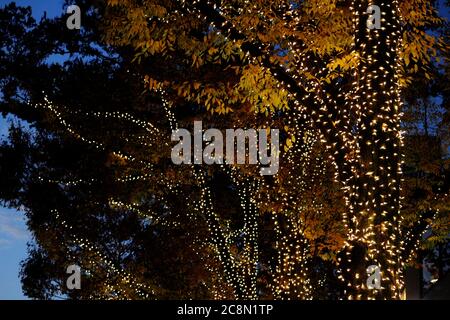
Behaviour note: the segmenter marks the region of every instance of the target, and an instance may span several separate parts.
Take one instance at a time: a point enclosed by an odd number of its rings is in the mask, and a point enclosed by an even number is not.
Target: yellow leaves
[[[253,108],[259,112],[266,114],[273,113],[277,110],[283,110],[288,109],[288,95],[286,90],[278,87],[278,82],[273,77],[271,73],[267,70],[258,65],[249,65],[243,69],[240,81],[236,89],[238,94],[244,97],[246,101],[250,102]]]
[[[342,52],[351,48],[353,39],[352,28],[352,22],[351,15],[347,8],[343,8],[336,0],[325,0],[313,1],[305,1],[301,8],[306,12],[303,18],[304,30],[298,36],[308,45],[308,50],[322,56],[335,54],[337,52]]]
[[[331,71],[335,71],[338,69],[341,71],[346,71],[357,67],[360,61],[360,58],[358,52],[354,51],[352,51],[352,52],[341,57],[336,58],[327,64],[327,68]]]
[[[178,96],[181,97],[187,101],[193,102],[200,106],[204,106],[209,113],[226,114],[234,111],[230,100],[230,92],[221,85],[215,85],[207,84],[196,81],[189,82],[188,80],[182,83],[173,82],[164,85],[170,87],[176,90]]]
[[[246,29],[254,28],[256,29],[260,22],[258,15],[253,12],[249,12],[251,13],[242,14],[236,19],[236,23],[239,23],[239,25]]]
[[[137,49],[141,49],[141,54],[145,53],[148,54],[153,55],[157,54],[162,53],[166,50],[166,42],[163,40],[157,40],[149,39],[149,40],[142,42],[137,45]]]
[[[212,55],[216,54],[219,50],[215,47],[210,47],[208,50],[208,54],[212,56]]]
[[[292,140],[291,139],[287,139],[286,144],[290,149],[292,146]]]
[[[411,75],[406,74],[406,72],[404,68],[402,66],[400,76],[398,82],[399,80],[399,86],[403,88],[404,88],[411,84],[412,83],[412,79]]]
[[[136,50],[136,60],[145,59],[149,54],[167,61],[175,57],[180,68],[184,68],[182,79],[170,79],[170,85],[179,96],[206,107],[211,112],[227,112],[238,105],[251,106],[251,110],[267,115],[288,109],[290,96],[279,81],[257,61],[249,62],[241,48],[243,42],[257,40],[262,43],[262,51],[270,56],[270,62],[274,65],[283,65],[297,73],[302,83],[332,84],[335,78],[342,75],[352,77],[349,72],[358,66],[360,58],[354,50],[352,16],[347,4],[338,0],[308,0],[300,2],[291,23],[282,20],[265,1],[239,3],[242,10],[240,14],[229,18],[237,30],[241,32],[242,39],[233,41],[226,37],[226,33],[219,33],[205,25],[203,19],[196,14],[176,11],[167,1],[155,1],[107,0],[110,15],[106,17],[108,43],[130,46]],[[421,27],[436,21],[431,6],[424,5],[425,0],[402,1],[402,13],[408,28],[404,28],[401,55],[403,61],[400,82],[404,87],[409,83],[411,74],[425,71],[421,67],[430,63],[430,55],[436,55],[436,47],[441,45]],[[149,79],[147,85],[152,91],[162,86],[157,81]],[[307,59],[305,70],[298,70],[298,60]],[[216,75],[206,75],[210,69],[225,74],[223,79]],[[294,51],[286,49],[296,41],[298,50]],[[323,68],[323,61],[328,61],[325,74],[318,71]],[[313,92],[316,87],[306,85],[305,90]],[[238,59],[240,63],[229,63]],[[424,77],[431,76],[425,72]]]
[[[408,66],[410,64],[410,60],[409,55],[405,55],[404,58],[405,66]]]
[[[120,4],[123,5],[129,2],[130,1],[124,0],[108,0],[107,3],[107,5],[111,7],[116,6]]]
[[[288,138],[287,138],[283,147],[284,151],[287,152],[293,147],[296,140],[295,136],[295,132],[293,132],[289,134]],[[288,132],[288,130],[286,130],[286,125],[285,127],[285,131]]]
[[[178,96],[184,97],[185,98],[189,98],[190,96],[190,90],[191,88],[188,82],[185,82],[180,85],[176,86],[174,83],[173,87],[176,88]]]
[[[327,67],[330,72],[326,77],[320,79],[321,81],[325,81],[326,83],[330,84],[333,79],[340,75],[344,75],[345,73],[358,67],[360,60],[359,52],[353,51],[343,56],[338,57],[330,61],[327,65]]]
[[[109,167],[110,166],[123,166],[127,164],[127,159],[123,156],[119,154],[114,152],[110,152],[107,157],[106,161],[106,165]]]
[[[414,29],[404,33],[400,56],[403,61],[403,74],[404,80],[400,79],[402,85],[406,85],[409,83],[409,79],[412,74],[423,72],[426,79],[431,79],[430,71],[429,70],[434,58],[438,56],[438,49],[442,49],[442,41],[428,34],[422,30]]]
[[[233,43],[232,42],[228,42],[222,47],[221,54],[222,58],[226,61],[229,61],[230,58],[232,58],[232,54],[234,53],[235,48]]]
[[[404,21],[406,23],[410,26],[417,27],[425,27],[434,24],[434,25],[441,24],[443,20],[438,14],[435,8],[431,5],[429,0],[410,0],[408,1],[401,1],[400,6],[401,14]]]
[[[175,43],[176,39],[176,36],[172,30],[168,30],[167,35],[167,40],[171,46]]]
[[[127,14],[126,19],[131,22],[127,24],[128,31],[127,34],[129,38],[133,38],[145,31],[147,28],[147,23],[145,15],[143,8],[133,8],[127,12]]]
[[[160,5],[156,5],[152,4],[146,6],[146,12],[148,16],[163,17],[167,14],[167,9],[164,7]]]
[[[135,60],[139,61],[142,57],[147,55],[166,54],[166,50],[173,50],[173,46],[176,38],[171,29],[161,30],[158,23],[159,18],[164,18],[168,13],[166,7],[150,2],[143,6],[137,4],[133,1],[126,0],[124,1],[108,0],[108,7],[114,7],[114,10],[107,10],[105,19],[106,29],[105,41],[109,44],[119,46],[126,46],[130,45],[137,50]]]
[[[306,14],[313,16],[321,16],[325,18],[331,16],[336,8],[336,0],[307,0],[309,1],[305,1],[304,6],[303,8]]]
[[[147,88],[151,90],[151,91],[158,90],[164,87],[164,85],[163,83],[156,80],[147,75],[146,75],[144,79],[144,82]]]

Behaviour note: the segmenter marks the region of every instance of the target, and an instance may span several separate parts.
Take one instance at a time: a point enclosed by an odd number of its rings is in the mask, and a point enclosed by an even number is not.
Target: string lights
[[[149,21],[169,25],[179,19],[190,16],[208,25],[210,33],[214,33],[226,44],[230,43],[244,65],[253,65],[275,82],[277,90],[286,94],[286,105],[282,113],[287,138],[281,164],[283,173],[274,177],[272,181],[249,174],[237,166],[219,165],[219,170],[229,178],[238,196],[242,224],[234,229],[215,209],[209,173],[200,166],[188,166],[199,192],[198,197],[186,206],[186,215],[194,221],[205,221],[209,239],[196,238],[198,245],[212,250],[215,261],[205,261],[206,267],[218,280],[212,282],[210,289],[216,299],[226,297],[220,290],[221,281],[231,288],[236,299],[258,299],[258,266],[261,262],[259,242],[263,206],[273,201],[280,207],[269,211],[275,230],[277,253],[271,287],[274,296],[283,299],[312,299],[315,293],[310,276],[310,244],[305,233],[305,222],[300,216],[309,209],[324,213],[324,205],[317,200],[306,203],[300,196],[312,191],[314,186],[324,186],[323,178],[330,166],[333,171],[333,183],[340,186],[345,206],[341,221],[346,231],[345,245],[337,260],[338,277],[345,287],[343,297],[350,299],[398,299],[402,297],[405,244],[415,241],[410,233],[402,234],[401,200],[402,134],[400,126],[401,94],[400,81],[401,63],[399,58],[402,47],[402,21],[398,0],[353,0],[349,8],[350,16],[343,17],[343,23],[351,23],[347,36],[352,42],[325,54],[320,53],[316,42],[306,36],[319,34],[314,18],[306,19],[302,11],[308,9],[288,2],[277,2],[273,11],[254,1],[177,0],[172,2],[173,10],[152,16],[144,15]],[[113,154],[124,161],[136,165],[133,172],[115,177],[119,183],[147,182],[157,180],[173,194],[180,194],[180,183],[157,171],[150,161],[116,149]],[[85,112],[84,117],[125,121],[145,131],[133,137],[126,137],[126,142],[137,141],[140,146],[151,147],[158,143],[169,146],[165,131],[128,113],[114,112]],[[55,106],[45,97],[45,103],[35,106],[51,112],[68,133],[99,150],[108,150],[107,144],[80,134],[62,113],[63,108]],[[177,100],[161,85],[153,93],[160,96],[170,131],[179,128],[174,109]],[[139,203],[127,203],[110,198],[109,206],[135,212],[155,223],[161,219],[156,213],[141,211]],[[366,268],[371,265],[380,266],[382,289],[369,289],[366,284]],[[366,23],[368,6],[377,5],[381,10],[381,29],[368,29]],[[344,53],[353,63],[345,75],[336,75],[336,70],[330,68],[330,63]],[[242,28],[243,22],[255,15],[259,16],[258,25]],[[96,250],[81,238],[75,242],[102,257]],[[76,186],[84,180],[65,181],[49,180],[55,183]],[[261,28],[274,31],[266,38],[257,34]],[[333,12],[341,14],[337,1],[329,1]],[[266,128],[277,122],[267,114]],[[287,54],[282,64],[279,58],[281,50]],[[124,275],[125,282],[141,287]],[[326,151],[319,156],[314,152],[320,149]],[[232,250],[240,243],[238,254]],[[255,107],[255,119],[261,110]]]

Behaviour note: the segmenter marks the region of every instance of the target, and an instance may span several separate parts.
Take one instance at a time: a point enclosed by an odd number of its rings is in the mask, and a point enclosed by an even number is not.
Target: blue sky
[[[31,237],[26,227],[24,217],[22,213],[12,210],[0,207],[0,300],[9,299],[25,299],[22,292],[19,277],[20,262],[27,257],[26,246],[27,242],[31,241]],[[63,0],[15,0],[16,4],[22,6],[32,6],[34,18],[38,21],[45,11],[47,11],[47,17],[57,16],[63,13]],[[2,139],[8,130],[8,125],[6,120],[0,116],[0,139]],[[7,4],[14,1],[0,0],[0,7],[4,7]]]
[[[0,299],[24,299],[22,292],[18,273],[20,268],[19,263],[27,256],[26,249],[27,241],[30,241],[30,235],[26,228],[24,218],[22,214],[16,211],[0,207]]]

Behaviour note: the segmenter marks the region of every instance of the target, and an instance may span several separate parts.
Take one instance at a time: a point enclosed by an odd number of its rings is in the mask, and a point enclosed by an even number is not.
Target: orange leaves
[[[146,75],[144,79],[145,86],[152,91],[158,90],[163,88],[164,86],[164,84],[154,79],[147,75]]]
[[[193,54],[192,57],[192,66],[198,69],[202,64],[203,66],[203,61],[202,57],[196,54]]]
[[[107,5],[111,7],[119,5],[119,3],[122,5],[128,4],[130,2],[127,0],[107,0]]]
[[[210,47],[208,50],[208,54],[211,56],[212,56],[218,52],[219,50],[219,49],[214,47]]]
[[[198,82],[194,82],[193,85],[194,89],[197,90],[200,88],[201,84]]]

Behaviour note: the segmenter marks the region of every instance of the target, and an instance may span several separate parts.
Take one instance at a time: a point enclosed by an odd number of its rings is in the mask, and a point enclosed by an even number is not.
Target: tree
[[[305,113],[310,125],[327,148],[329,160],[335,168],[335,182],[341,184],[347,207],[342,219],[348,235],[343,253],[339,260],[340,276],[347,288],[345,294],[350,298],[400,298],[403,286],[401,273],[404,265],[400,209],[401,139],[400,122],[401,86],[408,83],[408,74],[422,66],[426,71],[432,55],[443,43],[426,33],[426,26],[441,21],[428,1],[385,2],[377,1],[369,4],[378,6],[383,13],[381,30],[369,29],[367,25],[369,2],[357,1],[286,2],[282,1],[249,3],[237,1],[198,1],[192,4],[182,1],[149,1],[144,5],[134,1],[108,1],[110,9],[108,41],[116,45],[132,45],[137,51],[137,60],[147,57],[167,59],[184,52],[184,61],[173,60],[177,66],[191,64],[188,81],[171,82],[161,78],[165,73],[158,73],[159,78],[147,77],[151,88],[176,90],[173,95],[207,106],[215,97],[218,114],[226,111],[225,105],[233,105],[236,90],[245,90],[254,109],[268,115],[291,108]],[[377,264],[383,270],[382,291],[368,290],[365,283],[366,267]],[[215,94],[204,80],[210,69],[218,74],[216,65],[223,65],[220,81],[215,82]],[[235,69],[238,79],[224,76],[229,69]],[[418,15],[411,14],[413,5]]]
[[[14,114],[33,125],[31,131],[20,127],[12,127],[9,141],[3,143],[1,150],[1,197],[5,204],[25,211],[37,245],[31,249],[29,259],[24,262],[22,278],[25,292],[34,299],[68,295],[72,298],[140,298],[153,297],[156,285],[159,297],[210,297],[201,284],[203,278],[208,279],[208,273],[198,261],[205,253],[199,249],[188,234],[190,230],[201,232],[203,226],[182,223],[188,218],[176,219],[185,207],[170,190],[160,190],[158,184],[167,182],[168,178],[154,177],[153,183],[144,175],[137,175],[146,163],[134,161],[136,167],[124,165],[124,154],[115,152],[126,144],[129,148],[141,153],[141,157],[161,162],[160,170],[165,168],[161,148],[170,149],[163,144],[155,143],[153,149],[147,148],[155,137],[142,122],[136,122],[131,115],[132,109],[152,117],[165,112],[149,98],[141,98],[141,81],[130,70],[129,64],[121,62],[119,54],[102,47],[93,51],[97,15],[92,17],[92,29],[72,38],[64,29],[63,19],[45,20],[36,25],[31,19],[30,11],[11,5],[2,10],[6,28],[21,28],[26,20],[31,23],[16,33],[1,32],[8,36],[4,41],[13,45],[4,56],[4,80],[13,84],[3,86],[2,111]],[[68,291],[65,284],[67,266],[76,263],[84,270],[83,291]],[[53,53],[62,51],[65,46],[72,46],[72,54],[83,56],[86,60],[72,59],[62,65],[44,63],[46,58]],[[61,114],[70,115],[71,126],[91,126],[92,130],[86,133],[89,137],[103,139],[101,147],[60,124]],[[34,103],[44,101],[42,90],[51,100],[73,108],[31,108]],[[51,40],[56,37],[44,52],[28,49]],[[77,40],[91,45],[76,46]],[[90,121],[85,118],[86,112],[91,116]],[[108,116],[108,120],[99,120],[104,116]],[[118,122],[108,121],[120,117]],[[25,61],[22,66],[17,61]],[[153,188],[148,189],[148,181]]]

